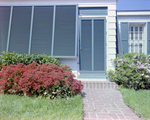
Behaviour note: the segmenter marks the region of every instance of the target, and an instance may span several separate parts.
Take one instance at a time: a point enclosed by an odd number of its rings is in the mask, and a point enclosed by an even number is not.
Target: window
[[[6,7],[4,6],[0,6],[0,52],[4,51],[8,51],[10,52],[15,51],[16,53],[35,54],[42,54],[42,53],[57,57],[58,58],[73,58],[77,56],[77,6],[75,5],[53,5],[49,6],[10,6]]]
[[[143,35],[143,30],[144,32],[143,28],[145,28],[143,26],[145,25],[138,23],[139,24],[129,23],[129,53],[144,53],[144,47],[145,41]]]
[[[123,54],[128,53],[141,53],[150,54],[150,33],[149,35],[150,31],[150,22],[143,22],[135,23],[121,22],[120,25],[120,31],[121,35],[120,40],[121,38],[122,52]]]

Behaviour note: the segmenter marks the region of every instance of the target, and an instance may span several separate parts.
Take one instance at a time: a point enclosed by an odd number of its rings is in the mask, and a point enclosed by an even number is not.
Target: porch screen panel
[[[105,64],[104,57],[104,52],[105,54],[104,47],[104,20],[94,20],[94,71],[104,71],[104,62]]]
[[[0,6],[0,54],[1,56],[1,52],[6,51],[7,42],[8,32],[9,25],[10,11],[11,7],[5,6]]]
[[[54,42],[54,48],[53,55],[56,56],[75,56],[75,43],[76,39],[75,41],[76,36],[75,38],[76,32],[76,7],[75,5],[71,5],[65,6],[66,5],[62,6],[56,6],[56,12],[55,21],[55,25]]]
[[[53,20],[53,8],[55,7],[51,6],[36,6],[34,9],[34,15],[33,24],[32,39],[31,50],[31,54],[42,54],[42,53],[51,55],[51,50],[52,36]]]
[[[28,54],[29,43],[30,29],[31,17],[31,13],[32,7],[28,6],[14,6],[13,8],[12,21],[10,37],[9,51],[11,52],[15,51],[17,53],[23,53]]]
[[[81,23],[81,70],[84,71],[91,71],[92,69],[92,21],[90,20],[82,20]]]

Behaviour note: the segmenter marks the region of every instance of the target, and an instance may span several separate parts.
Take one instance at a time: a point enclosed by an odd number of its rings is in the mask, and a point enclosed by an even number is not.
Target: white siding
[[[68,67],[69,65],[73,71],[76,71],[77,69],[77,59],[69,59],[63,58],[59,58],[60,63],[64,65],[65,63]]]
[[[108,6],[108,10],[116,10],[116,5],[114,4],[115,5],[110,5]]]
[[[116,29],[109,29],[108,33],[109,31],[109,35],[116,35]]]
[[[108,21],[110,22],[114,22],[115,24],[116,20],[116,17],[114,16],[115,17],[110,16],[109,18],[108,16]]]
[[[107,55],[108,53],[108,58],[107,62],[108,62],[107,66],[107,70],[114,69],[113,63],[111,62],[111,58],[112,59],[116,58],[116,5],[110,5],[108,8],[108,51]]]
[[[109,35],[108,40],[111,41],[115,41],[116,43],[116,36],[114,35]]]
[[[116,48],[116,42],[114,41],[109,41],[108,43],[108,47],[111,48]]]
[[[116,29],[116,23],[114,22],[110,23],[109,24],[109,29]]]
[[[116,16],[116,11],[114,10],[110,11],[108,11],[108,16]]]
[[[108,58],[109,62],[111,59],[115,59],[116,57],[116,55],[109,55]]]
[[[108,65],[109,67],[113,67],[113,61],[109,60],[108,63]]]
[[[108,51],[109,55],[116,55],[116,48],[113,48],[109,47]]]

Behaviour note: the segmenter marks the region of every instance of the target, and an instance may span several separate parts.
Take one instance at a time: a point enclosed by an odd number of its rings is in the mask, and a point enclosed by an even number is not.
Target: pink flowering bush
[[[28,65],[24,65],[23,63],[20,63],[16,65],[12,65],[12,64],[8,66],[1,65],[2,70],[0,72],[0,91],[4,92],[4,94],[14,94],[23,96],[39,96],[53,99],[54,98],[61,97],[59,98],[64,98],[76,95],[76,94],[80,93],[83,88],[83,84],[82,86],[81,82],[73,78],[75,77],[71,70],[70,70],[68,66],[64,66],[60,67],[52,63],[51,63],[48,65],[45,64],[39,65],[35,62],[32,63]]]
[[[148,55],[142,54],[130,53],[126,53],[125,55],[124,53],[124,58],[120,57],[122,56],[117,56],[117,58],[113,60],[113,62],[115,66],[115,70],[110,70],[106,73],[110,79],[122,86],[128,88],[133,88],[137,90],[138,89],[150,89],[150,56]]]

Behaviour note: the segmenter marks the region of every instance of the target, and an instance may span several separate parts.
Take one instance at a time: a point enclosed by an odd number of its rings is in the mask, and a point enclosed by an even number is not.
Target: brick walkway
[[[84,88],[82,92],[83,96],[84,108],[84,120],[141,120],[124,102],[121,95],[120,91],[114,89],[118,87],[117,86],[115,83],[111,82],[83,82],[84,86]]]

